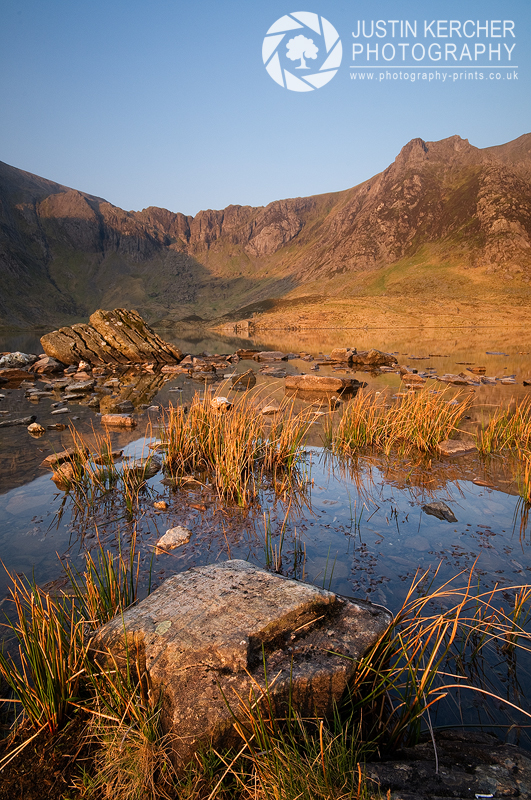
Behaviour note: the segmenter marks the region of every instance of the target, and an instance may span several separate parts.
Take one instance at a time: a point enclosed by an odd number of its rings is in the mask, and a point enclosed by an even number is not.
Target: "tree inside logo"
[[[262,53],[263,61],[270,76],[280,85],[292,91],[305,92],[320,88],[329,82],[337,72],[342,60],[342,43],[334,26],[323,17],[311,12],[294,12],[280,18],[269,28],[263,42]],[[298,31],[296,35],[292,35],[294,31]]]

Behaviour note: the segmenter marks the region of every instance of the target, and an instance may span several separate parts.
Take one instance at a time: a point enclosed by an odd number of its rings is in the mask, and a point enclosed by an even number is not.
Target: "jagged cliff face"
[[[375,282],[389,268],[423,257],[434,262],[475,269],[481,275],[499,275],[527,284],[531,275],[531,133],[505,145],[479,150],[457,136],[431,144],[416,138],[407,144],[387,170],[346,192],[273,202],[265,208],[232,205],[221,211],[202,211],[193,217],[154,207],[127,213],[102,199],[54,183],[0,163],[0,265],[3,289],[0,295],[0,323],[29,325],[65,322],[86,316],[98,305],[135,305],[152,320],[163,317],[177,319],[198,313],[211,318],[258,300],[305,294],[318,288],[319,293],[374,291]]]

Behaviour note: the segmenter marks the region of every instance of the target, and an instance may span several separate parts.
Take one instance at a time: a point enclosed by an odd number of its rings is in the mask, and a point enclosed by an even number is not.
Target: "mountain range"
[[[313,298],[325,303],[332,298],[395,297],[414,304],[437,296],[457,299],[471,296],[521,304],[531,299],[531,133],[506,144],[480,149],[456,135],[434,143],[415,138],[403,147],[393,163],[377,175],[348,190],[308,197],[280,200],[260,208],[232,205],[222,210],[201,211],[193,217],[155,207],[126,212],[103,199],[47,180],[0,162],[0,326],[26,328],[65,324],[86,319],[96,308],[135,307],[149,322],[165,326],[181,321],[245,318],[273,306],[289,307]]]

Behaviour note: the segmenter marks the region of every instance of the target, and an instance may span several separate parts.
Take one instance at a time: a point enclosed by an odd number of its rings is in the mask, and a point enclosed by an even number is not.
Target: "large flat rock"
[[[197,748],[210,741],[217,746],[230,745],[232,736],[232,718],[224,696],[234,712],[238,714],[239,697],[249,700],[251,692],[264,685],[264,665],[267,673],[271,696],[279,705],[288,698],[291,686],[292,702],[301,714],[328,715],[341,696],[358,659],[383,632],[392,619],[384,609],[363,602],[346,600],[330,592],[274,574],[241,560],[231,561],[192,569],[169,579],[146,599],[100,629],[95,646],[110,647],[119,664],[124,664],[128,646],[129,658],[138,658],[149,674],[154,688],[162,687],[164,694],[164,722],[166,729],[176,735],[174,747],[176,763],[182,766],[190,760]]]

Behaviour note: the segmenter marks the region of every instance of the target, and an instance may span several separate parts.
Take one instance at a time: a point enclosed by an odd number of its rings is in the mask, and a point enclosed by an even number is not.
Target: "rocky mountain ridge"
[[[231,205],[225,209],[201,211],[193,217],[151,206],[141,211],[125,211],[104,200],[0,163],[0,265],[3,287],[0,299],[0,324],[25,327],[84,319],[98,306],[135,305],[151,322],[160,319],[178,320],[193,315],[215,318],[253,302],[313,295],[407,294],[409,285],[422,294],[424,282],[440,281],[445,291],[472,280],[479,290],[495,291],[501,276],[526,293],[531,275],[531,133],[506,144],[479,150],[457,135],[435,143],[416,138],[404,146],[393,163],[382,172],[350,190],[322,195],[276,201],[263,208]]]

